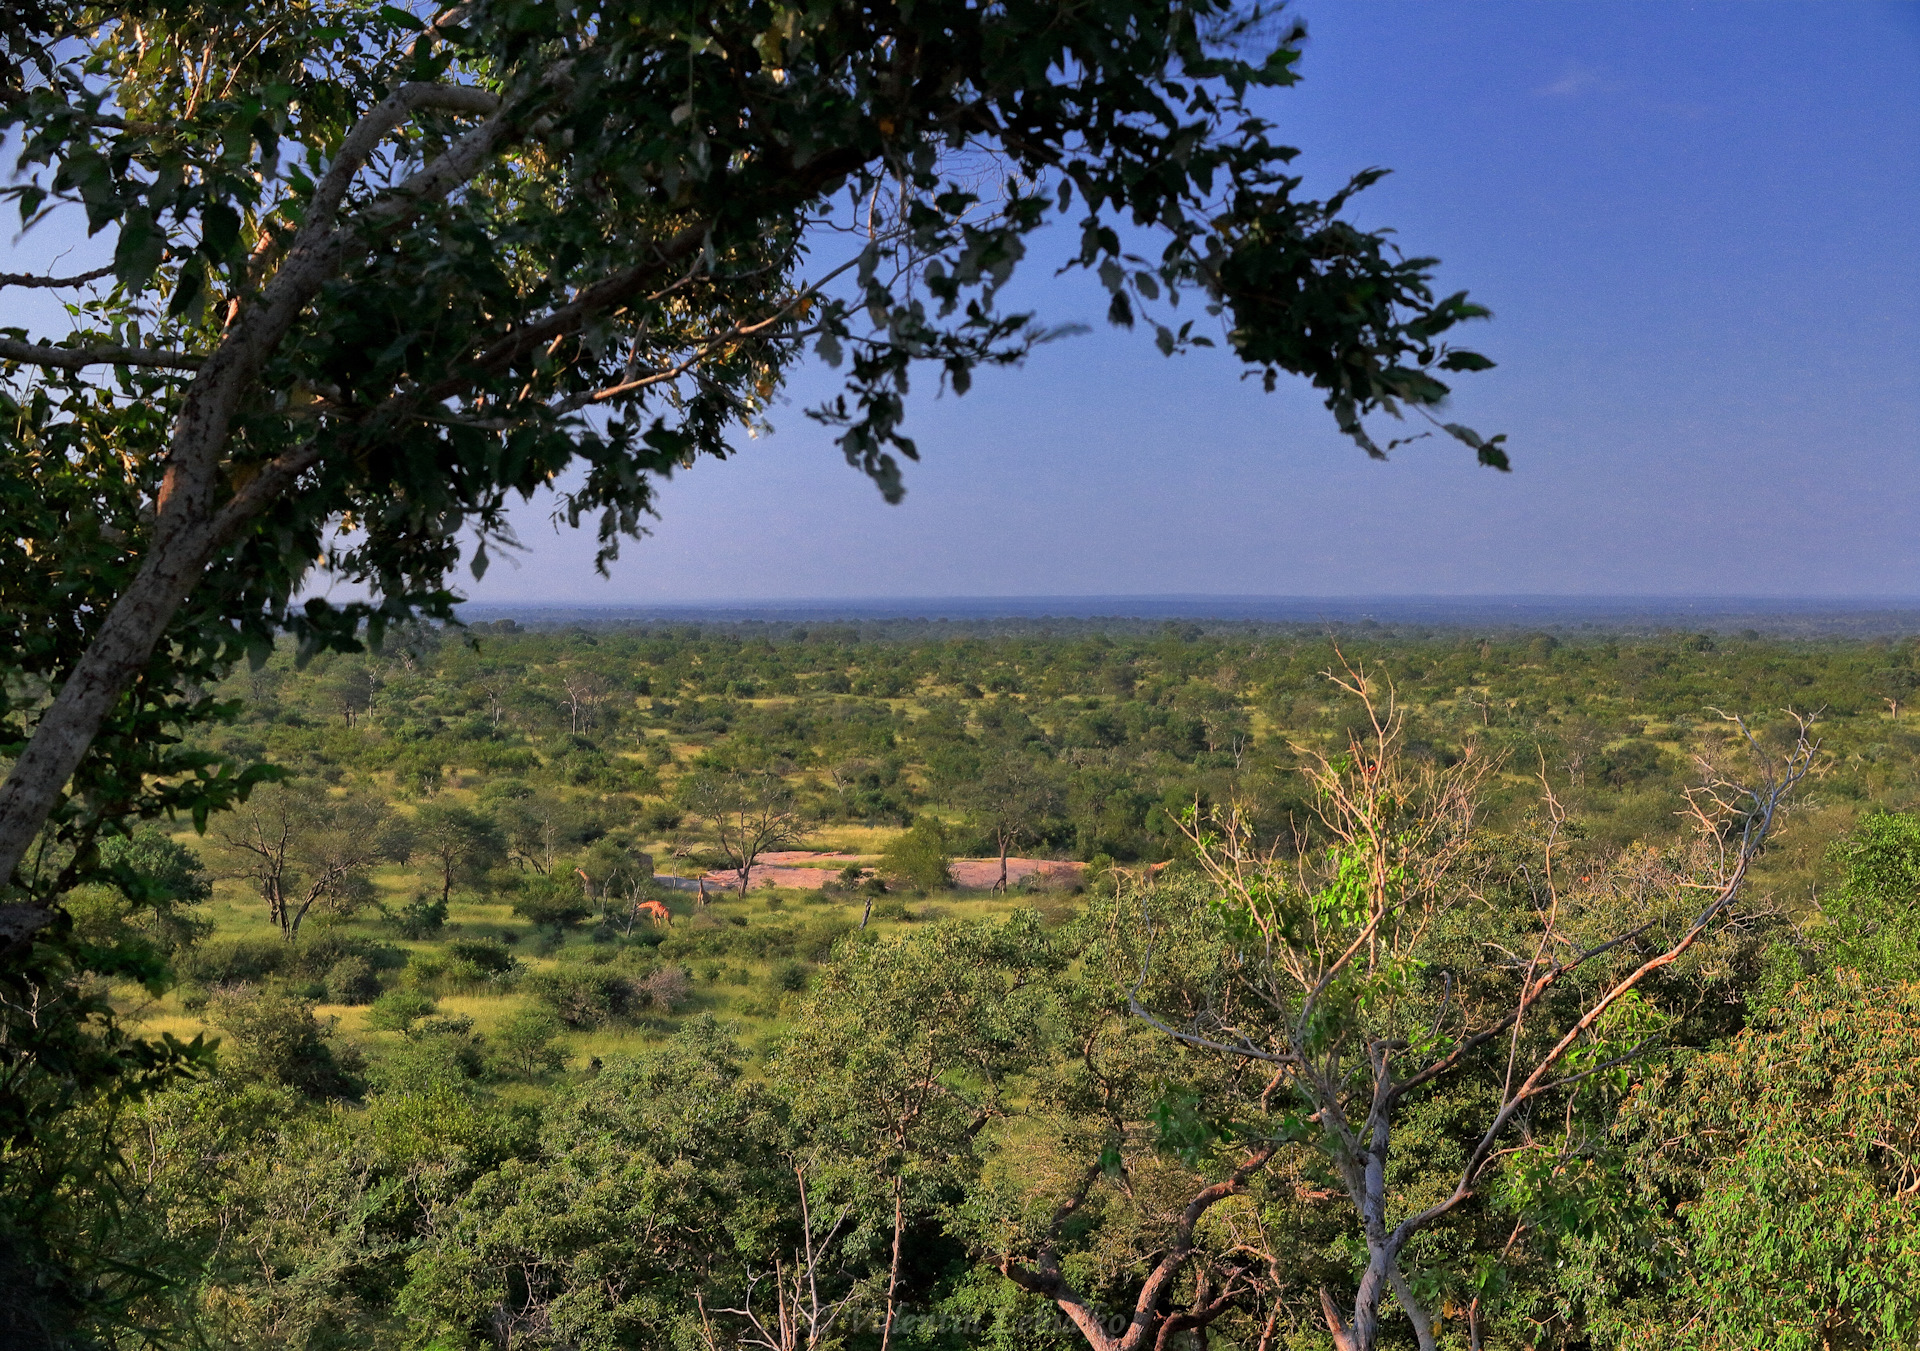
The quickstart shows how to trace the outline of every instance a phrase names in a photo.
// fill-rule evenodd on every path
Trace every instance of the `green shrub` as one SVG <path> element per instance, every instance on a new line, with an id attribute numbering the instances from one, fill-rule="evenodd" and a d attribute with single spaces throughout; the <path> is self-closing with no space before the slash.
<path id="1" fill-rule="evenodd" d="M 518 971 L 518 964 L 505 944 L 495 939 L 455 940 L 441 948 L 411 954 L 403 980 L 408 988 L 432 994 L 458 993 L 488 987 L 499 989 L 511 986 Z"/>
<path id="2" fill-rule="evenodd" d="M 664 834 L 678 829 L 684 817 L 684 812 L 669 802 L 661 801 L 649 804 L 642 813 L 641 824 L 649 831 Z"/>
<path id="3" fill-rule="evenodd" d="M 463 745 L 458 752 L 463 763 L 492 775 L 511 775 L 524 773 L 536 768 L 539 762 L 536 754 L 530 748 L 502 745 L 490 742 Z"/>
<path id="4" fill-rule="evenodd" d="M 500 1023 L 492 1038 L 492 1063 L 498 1072 L 531 1077 L 559 1072 L 565 1065 L 568 1053 L 552 1044 L 562 1031 L 562 1024 L 552 1013 L 539 1009 L 522 1009 L 510 1015 Z"/>
<path id="5" fill-rule="evenodd" d="M 442 992 L 449 961 L 444 952 L 437 950 L 412 953 L 402 976 L 402 980 L 406 988 L 426 993 Z"/>
<path id="6" fill-rule="evenodd" d="M 323 985 L 333 966 L 347 958 L 363 958 L 374 971 L 399 968 L 408 960 L 403 950 L 355 935 L 322 928 L 304 931 L 298 942 L 285 950 L 284 974 Z"/>
<path id="7" fill-rule="evenodd" d="M 222 1056 L 224 1066 L 239 1076 L 280 1084 L 312 1097 L 350 1096 L 357 1091 L 357 1057 L 350 1053 L 335 1054 L 330 1031 L 315 1020 L 310 1002 L 273 991 L 224 996 L 213 1001 L 213 1021 L 226 1035 Z"/>
<path id="8" fill-rule="evenodd" d="M 255 983 L 286 970 L 293 950 L 279 938 L 216 940 L 185 952 L 177 968 L 182 976 L 207 986 Z"/>
<path id="9" fill-rule="evenodd" d="M 1920 937 L 1915 920 L 1920 908 L 1920 817 L 1910 813 L 1872 812 L 1863 817 L 1850 833 L 1828 847 L 1827 866 L 1838 875 L 1837 884 L 1825 889 L 1818 901 L 1826 923 L 1811 933 L 1829 965 L 1853 968 L 1873 987 L 1916 978 L 1920 973 Z"/>
<path id="10" fill-rule="evenodd" d="M 707 928 L 688 927 L 677 929 L 659 944 L 658 952 L 663 959 L 675 961 L 713 957 L 798 958 L 815 962 L 827 961 L 836 942 L 855 927 L 836 915 L 821 915 L 803 926 L 771 923 L 739 928 L 730 925 Z"/>
<path id="11" fill-rule="evenodd" d="M 351 1005 L 369 1004 L 380 994 L 379 982 L 370 964 L 363 957 L 350 956 L 341 959 L 329 969 L 325 983 L 327 998 L 332 1002 Z"/>
<path id="12" fill-rule="evenodd" d="M 808 987 L 811 972 L 808 963 L 796 960 L 785 960 L 775 964 L 770 974 L 770 982 L 776 990 L 784 992 L 802 992 Z"/>
<path id="13" fill-rule="evenodd" d="M 396 929 L 405 938 L 416 941 L 428 938 L 438 933 L 447 921 L 448 906 L 440 897 L 418 894 L 392 918 Z"/>
<path id="14" fill-rule="evenodd" d="M 513 912 L 538 927 L 566 928 L 580 923 L 593 912 L 578 883 L 570 877 L 544 876 L 536 875 L 522 880 L 519 891 L 512 904 Z"/>
<path id="15" fill-rule="evenodd" d="M 423 1018 L 408 1028 L 403 1042 L 386 1047 L 373 1064 L 370 1077 L 383 1092 L 429 1093 L 437 1089 L 456 1088 L 483 1077 L 488 1067 L 483 1040 L 474 1033 L 472 1019 L 462 1016 Z"/>
<path id="16" fill-rule="evenodd" d="M 882 872 L 926 892 L 952 887 L 950 845 L 947 830 L 937 819 L 922 816 L 911 828 L 888 844 L 882 852 L 880 867 Z"/>
<path id="17" fill-rule="evenodd" d="M 382 994 L 373 1001 L 367 1020 L 370 1027 L 382 1030 L 406 1031 L 417 1021 L 436 1012 L 438 1007 L 431 998 L 416 990 L 395 990 Z"/>
<path id="18" fill-rule="evenodd" d="M 456 940 L 448 944 L 446 950 L 450 959 L 465 963 L 491 976 L 505 975 L 513 971 L 518 963 L 505 943 L 496 938 Z"/>
<path id="19" fill-rule="evenodd" d="M 634 983 L 627 975 L 602 967 L 567 964 L 549 970 L 535 973 L 528 980 L 527 987 L 569 1027 L 579 1029 L 598 1027 L 632 1013 L 640 1000 Z"/>

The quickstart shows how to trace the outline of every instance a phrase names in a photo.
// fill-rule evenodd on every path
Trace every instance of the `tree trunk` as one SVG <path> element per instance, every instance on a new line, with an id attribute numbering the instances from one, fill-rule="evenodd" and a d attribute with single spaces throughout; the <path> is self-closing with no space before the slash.
<path id="1" fill-rule="evenodd" d="M 1011 844 L 1011 837 L 1004 836 L 999 839 L 999 860 L 1000 866 L 999 877 L 996 889 L 1000 894 L 1005 895 L 1008 890 L 1008 868 L 1007 859 Z"/>
<path id="2" fill-rule="evenodd" d="M 1321 1286 L 1319 1296 L 1323 1315 L 1336 1351 L 1359 1351 L 1358 1345 L 1335 1300 L 1326 1287 Z"/>
<path id="3" fill-rule="evenodd" d="M 1379 1335 L 1379 1306 L 1385 1290 L 1391 1285 L 1398 1297 L 1404 1286 L 1393 1259 L 1380 1250 L 1374 1250 L 1354 1298 L 1351 1322 L 1347 1321 L 1330 1292 L 1322 1286 L 1320 1294 L 1323 1315 L 1337 1351 L 1376 1351 Z M 1416 1336 L 1422 1351 L 1430 1351 L 1434 1345 L 1430 1322 L 1409 1292 L 1401 1301 L 1415 1327 Z"/>
<path id="4" fill-rule="evenodd" d="M 0 886 L 10 882 L 112 708 L 145 665 L 177 609 L 204 571 L 206 550 L 179 546 L 177 539 L 155 544 L 136 577 L 112 608 L 100 630 L 37 723 L 31 738 L 0 788 Z M 0 906 L 0 940 L 36 932 L 50 917 L 41 906 Z"/>
<path id="5" fill-rule="evenodd" d="M 894 1184 L 895 1217 L 886 1306 L 880 1351 L 888 1351 L 896 1309 L 896 1296 L 901 1262 L 904 1227 L 904 1204 L 902 1179 L 895 1177 Z"/>

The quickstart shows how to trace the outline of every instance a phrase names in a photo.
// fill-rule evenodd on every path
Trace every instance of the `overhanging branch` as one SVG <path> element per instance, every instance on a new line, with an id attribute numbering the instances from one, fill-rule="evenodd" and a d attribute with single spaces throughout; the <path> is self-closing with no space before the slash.
<path id="1" fill-rule="evenodd" d="M 203 358 L 188 354 L 155 349 L 114 346 L 71 348 L 0 338 L 0 359 L 48 368 L 78 371 L 91 366 L 112 365 L 188 371 L 198 371 L 203 363 Z"/>
<path id="2" fill-rule="evenodd" d="M 107 265 L 85 273 L 63 278 L 45 277 L 32 274 L 0 274 L 0 287 L 54 289 L 81 285 L 113 275 L 114 267 Z"/>

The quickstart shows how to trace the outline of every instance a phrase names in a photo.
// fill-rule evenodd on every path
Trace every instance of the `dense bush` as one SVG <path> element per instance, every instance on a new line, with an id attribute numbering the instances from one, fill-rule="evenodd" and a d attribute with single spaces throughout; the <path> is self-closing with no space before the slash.
<path id="1" fill-rule="evenodd" d="M 412 940 L 427 939 L 440 932 L 447 920 L 448 904 L 439 897 L 418 893 L 393 918 L 395 928 L 402 937 Z"/>
<path id="2" fill-rule="evenodd" d="M 795 960 L 785 960 L 775 964 L 770 973 L 770 982 L 774 989 L 783 992 L 800 992 L 807 988 L 810 978 L 810 968 L 807 963 Z"/>
<path id="3" fill-rule="evenodd" d="M 524 985 L 568 1027 L 579 1029 L 599 1027 L 649 1011 L 668 1014 L 678 1011 L 692 996 L 692 982 L 679 965 L 594 964 L 565 962 L 549 970 L 533 973 Z"/>
<path id="4" fill-rule="evenodd" d="M 886 875 L 924 891 L 944 889 L 952 885 L 951 866 L 952 856 L 947 829 L 935 818 L 923 816 L 908 830 L 888 843 L 882 854 L 880 868 Z"/>
<path id="5" fill-rule="evenodd" d="M 491 1038 L 492 1063 L 497 1071 L 512 1075 L 535 1077 L 559 1072 L 566 1063 L 566 1052 L 553 1044 L 562 1031 L 562 1023 L 552 1013 L 536 1008 L 520 1009 L 502 1020 Z"/>
<path id="6" fill-rule="evenodd" d="M 194 948 L 180 958 L 176 968 L 183 976 L 197 983 L 209 986 L 257 982 L 289 968 L 292 952 L 288 944 L 277 938 L 258 939 L 215 939 Z"/>
<path id="7" fill-rule="evenodd" d="M 212 1001 L 213 1021 L 226 1035 L 227 1043 L 222 1052 L 222 1063 L 233 1075 L 281 1084 L 311 1097 L 346 1097 L 358 1091 L 359 1056 L 349 1050 L 335 1047 L 330 1029 L 315 1020 L 312 1003 L 270 991 L 225 995 Z"/>
<path id="8" fill-rule="evenodd" d="M 771 923 L 741 927 L 733 925 L 697 928 L 690 926 L 674 931 L 658 945 L 661 957 L 676 960 L 711 957 L 800 958 L 814 962 L 826 960 L 837 941 L 855 926 L 838 918 L 820 918 L 803 926 L 790 923 Z"/>
<path id="9" fill-rule="evenodd" d="M 645 999 L 633 978 L 625 973 L 607 968 L 567 963 L 548 970 L 536 972 L 526 981 L 526 988 L 550 1008 L 566 1026 L 578 1029 L 600 1027 L 616 1019 L 629 1016 L 644 1005 Z"/>
<path id="10" fill-rule="evenodd" d="M 593 912 L 592 903 L 585 897 L 581 884 L 573 877 L 536 875 L 523 877 L 512 900 L 512 911 L 537 927 L 570 927 L 587 919 Z"/>
<path id="11" fill-rule="evenodd" d="M 336 1003 L 353 1005 L 368 1004 L 380 994 L 379 982 L 370 964 L 362 957 L 348 956 L 335 963 L 328 971 L 325 982 L 327 998 Z"/>
<path id="12" fill-rule="evenodd" d="M 373 1001 L 367 1020 L 368 1026 L 380 1030 L 406 1031 L 415 1022 L 436 1012 L 437 1007 L 432 999 L 417 990 L 404 989 L 386 992 Z"/>

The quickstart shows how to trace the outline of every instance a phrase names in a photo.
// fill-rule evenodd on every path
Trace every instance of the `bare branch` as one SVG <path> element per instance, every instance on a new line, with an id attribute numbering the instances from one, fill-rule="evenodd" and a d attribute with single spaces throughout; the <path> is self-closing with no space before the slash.
<path id="1" fill-rule="evenodd" d="M 0 359 L 48 368 L 78 371 L 90 366 L 109 365 L 192 371 L 201 369 L 204 358 L 188 354 L 154 349 L 115 346 L 72 348 L 0 338 Z"/>
<path id="2" fill-rule="evenodd" d="M 64 278 L 44 277 L 31 274 L 10 274 L 0 273 L 0 287 L 55 289 L 82 285 L 113 275 L 115 267 L 107 265 L 82 274 Z"/>

